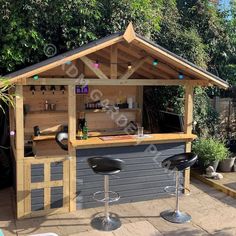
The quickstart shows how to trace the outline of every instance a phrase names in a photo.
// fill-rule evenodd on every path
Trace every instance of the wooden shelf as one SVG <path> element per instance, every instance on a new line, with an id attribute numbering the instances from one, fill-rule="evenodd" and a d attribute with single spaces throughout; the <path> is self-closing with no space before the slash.
<path id="1" fill-rule="evenodd" d="M 84 110 L 81 112 L 90 113 L 105 113 L 109 111 L 110 110 L 96 109 L 86 109 L 88 110 Z M 134 108 L 132 109 L 126 108 L 124 109 L 119 109 L 116 111 L 123 112 L 139 112 L 142 110 L 139 108 Z"/>
<path id="2" fill-rule="evenodd" d="M 40 113 L 45 114 L 61 113 L 66 113 L 69 111 L 65 110 L 59 110 L 51 111 L 53 110 L 46 111 L 42 110 L 44 111 L 31 111 L 26 113 L 26 115 L 31 114 L 42 114 Z"/>

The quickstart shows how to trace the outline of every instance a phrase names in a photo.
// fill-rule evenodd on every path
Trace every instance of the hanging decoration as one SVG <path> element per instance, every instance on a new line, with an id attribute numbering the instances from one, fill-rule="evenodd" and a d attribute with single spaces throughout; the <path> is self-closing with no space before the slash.
<path id="1" fill-rule="evenodd" d="M 30 90 L 34 96 L 36 90 L 34 85 L 31 85 L 30 88 Z"/>
<path id="2" fill-rule="evenodd" d="M 60 92 L 61 90 L 64 95 L 65 92 L 65 86 L 63 85 L 60 86 Z"/>
<path id="3" fill-rule="evenodd" d="M 46 86 L 44 85 L 42 85 L 40 91 L 41 89 L 43 96 L 46 90 Z"/>
<path id="4" fill-rule="evenodd" d="M 52 93 L 55 94 L 56 87 L 54 86 L 56 85 L 52 85 L 50 88 L 50 91 L 54 92 Z"/>

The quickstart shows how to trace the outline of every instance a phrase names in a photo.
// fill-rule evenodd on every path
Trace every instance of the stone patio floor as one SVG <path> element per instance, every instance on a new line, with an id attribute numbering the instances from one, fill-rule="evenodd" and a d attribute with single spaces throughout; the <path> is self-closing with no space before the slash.
<path id="1" fill-rule="evenodd" d="M 236 235 L 236 200 L 196 180 L 192 180 L 191 195 L 182 197 L 180 201 L 181 209 L 189 213 L 193 219 L 191 223 L 184 224 L 180 225 L 167 222 L 160 218 L 160 212 L 174 206 L 174 198 L 170 198 L 134 203 L 111 206 L 111 211 L 119 215 L 122 222 L 122 227 L 118 230 L 109 233 L 93 230 L 90 225 L 90 220 L 92 216 L 103 210 L 103 208 L 95 208 L 77 211 L 77 212 L 59 215 L 21 220 L 14 219 L 14 209 L 13 192 L 11 188 L 0 191 L 0 227 L 6 236 L 11 235 L 28 235 L 49 232 L 53 232 L 62 236 L 66 235 L 91 236 L 132 236 L 155 236 L 160 235 L 179 236 L 192 235 L 190 236 L 201 235 L 214 235 L 227 236 Z"/>

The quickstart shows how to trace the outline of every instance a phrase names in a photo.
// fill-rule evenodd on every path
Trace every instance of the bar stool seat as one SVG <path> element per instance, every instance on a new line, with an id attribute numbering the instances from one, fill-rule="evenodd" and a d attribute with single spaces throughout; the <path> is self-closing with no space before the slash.
<path id="1" fill-rule="evenodd" d="M 103 202 L 105 205 L 105 209 L 104 216 L 101 216 L 93 218 L 91 222 L 92 227 L 98 230 L 107 231 L 111 231 L 116 229 L 120 227 L 121 226 L 121 222 L 119 218 L 109 213 L 109 203 L 117 201 L 121 198 L 120 197 L 118 193 L 111 191 L 109 191 L 109 176 L 117 174 L 123 169 L 124 163 L 122 160 L 118 159 L 112 159 L 108 157 L 92 157 L 88 159 L 88 163 L 90 167 L 94 172 L 96 174 L 103 175 L 104 177 L 104 191 L 99 191 L 94 193 L 93 196 L 94 200 L 98 201 L 99 202 Z"/>
<path id="2" fill-rule="evenodd" d="M 168 170 L 169 171 L 175 171 L 176 175 L 176 184 L 175 188 L 176 202 L 176 207 L 174 211 L 172 210 L 168 210 L 160 213 L 161 217 L 170 222 L 175 223 L 184 223 L 189 222 L 191 221 L 191 217 L 190 215 L 186 213 L 180 212 L 179 207 L 179 196 L 180 192 L 185 188 L 179 186 L 179 172 L 184 170 L 192 166 L 197 160 L 197 155 L 193 153 L 182 153 L 169 157 L 162 161 L 162 167 Z M 172 188 L 172 186 L 168 186 L 164 188 L 167 193 L 169 191 L 167 190 Z"/>

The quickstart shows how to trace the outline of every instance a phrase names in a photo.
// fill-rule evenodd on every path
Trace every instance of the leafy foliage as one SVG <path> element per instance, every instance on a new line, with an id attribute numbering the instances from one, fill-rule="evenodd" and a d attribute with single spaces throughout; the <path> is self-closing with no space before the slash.
<path id="1" fill-rule="evenodd" d="M 199 160 L 206 166 L 216 160 L 222 160 L 226 159 L 229 155 L 229 150 L 225 147 L 224 143 L 212 138 L 201 138 L 195 142 L 194 143 L 192 149 L 198 156 Z"/>
<path id="2" fill-rule="evenodd" d="M 1 86 L 0 89 L 0 98 L 1 102 L 2 102 L 8 106 L 10 105 L 14 107 L 14 99 L 15 95 L 13 94 L 9 94 L 8 92 L 11 87 L 13 87 L 13 85 L 9 83 L 7 79 L 1 78 L 0 81 Z M 0 106 L 0 108 L 4 114 L 5 111 L 4 108 L 1 103 Z"/>

